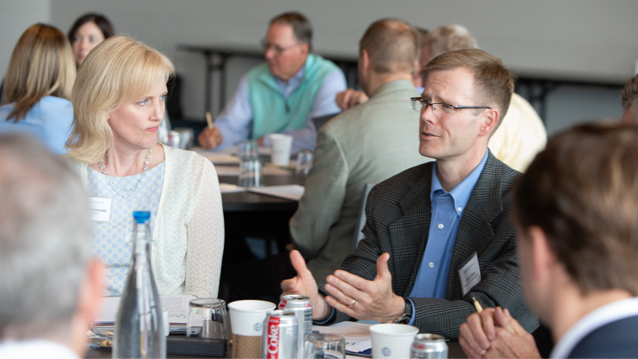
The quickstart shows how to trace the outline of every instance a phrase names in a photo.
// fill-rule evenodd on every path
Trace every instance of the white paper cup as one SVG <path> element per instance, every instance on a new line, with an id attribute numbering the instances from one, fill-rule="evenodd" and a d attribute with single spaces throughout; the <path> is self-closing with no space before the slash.
<path id="1" fill-rule="evenodd" d="M 268 136 L 270 137 L 272 151 L 271 154 L 271 159 L 272 163 L 279 165 L 288 166 L 290 161 L 290 156 L 292 144 L 292 136 L 284 134 L 272 134 Z"/>
<path id="2" fill-rule="evenodd" d="M 415 336 L 419 331 L 418 327 L 402 324 L 378 324 L 370 326 L 372 349 L 372 354 L 373 358 L 409 358 L 411 345 Z"/>
<path id="3" fill-rule="evenodd" d="M 257 300 L 242 300 L 229 303 L 228 308 L 229 308 L 232 333 L 237 335 L 250 336 L 262 336 L 263 322 L 266 317 L 266 313 L 270 310 L 274 309 L 276 305 L 272 302 Z"/>

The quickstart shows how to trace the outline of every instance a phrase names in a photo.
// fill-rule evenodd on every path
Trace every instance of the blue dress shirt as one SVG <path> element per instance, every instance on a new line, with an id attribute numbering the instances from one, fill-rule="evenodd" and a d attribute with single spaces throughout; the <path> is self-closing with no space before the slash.
<path id="1" fill-rule="evenodd" d="M 71 102 L 63 98 L 51 96 L 46 96 L 39 100 L 27 113 L 26 117 L 14 124 L 14 119 L 7 121 L 8 114 L 14 109 L 14 104 L 10 103 L 0 107 L 0 134 L 13 133 L 21 133 L 30 135 L 37 139 L 51 151 L 54 155 L 60 155 L 67 152 L 64 146 L 70 135 L 73 118 L 73 108 Z"/>
<path id="2" fill-rule="evenodd" d="M 468 202 L 472 192 L 485 166 L 488 156 L 487 151 L 479 164 L 465 179 L 448 193 L 443 189 L 437 176 L 437 164 L 433 166 L 431 193 L 432 212 L 427 244 L 415 282 L 409 297 L 428 298 L 436 298 L 445 299 L 451 259 L 462 214 Z M 414 312 L 410 325 L 415 321 Z M 414 303 L 410 300 L 413 307 Z"/>
<path id="3" fill-rule="evenodd" d="M 236 145 L 239 141 L 248 139 L 252 128 L 253 110 L 250 104 L 248 88 L 248 73 L 241 78 L 238 88 L 233 97 L 227 104 L 215 121 L 215 126 L 219 129 L 224 142 L 215 149 L 220 150 Z M 329 73 L 325 78 L 315 98 L 312 110 L 304 128 L 297 130 L 287 130 L 282 132 L 293 136 L 292 150 L 297 151 L 305 149 L 314 149 L 316 142 L 316 130 L 312 119 L 314 118 L 342 112 L 336 103 L 336 94 L 345 90 L 346 86 L 345 78 L 341 70 L 336 70 Z M 280 79 L 276 78 L 280 91 L 286 99 L 303 82 L 305 73 L 305 65 L 291 79 L 286 82 Z M 264 145 L 269 146 L 267 135 L 264 140 Z"/>

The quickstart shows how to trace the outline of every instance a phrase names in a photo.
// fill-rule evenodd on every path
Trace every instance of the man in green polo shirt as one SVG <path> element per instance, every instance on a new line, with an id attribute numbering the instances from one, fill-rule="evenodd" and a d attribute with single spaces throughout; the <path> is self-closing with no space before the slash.
<path id="1" fill-rule="evenodd" d="M 235 94 L 215 121 L 215 128 L 206 128 L 198 138 L 203 147 L 222 149 L 236 145 L 239 141 L 249 139 L 259 139 L 263 145 L 268 145 L 268 133 L 285 133 L 293 135 L 293 150 L 314 149 L 316 140 L 316 130 L 312 121 L 313 118 L 341 112 L 335 102 L 336 94 L 346 89 L 345 78 L 341 70 L 333 63 L 311 53 L 312 28 L 306 17 L 296 12 L 280 14 L 272 19 L 263 42 L 265 62 L 250 70 L 241 80 Z"/>

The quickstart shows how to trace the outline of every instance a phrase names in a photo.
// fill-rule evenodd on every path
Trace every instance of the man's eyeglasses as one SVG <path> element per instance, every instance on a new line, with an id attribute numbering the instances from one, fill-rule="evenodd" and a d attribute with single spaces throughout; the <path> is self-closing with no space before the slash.
<path id="1" fill-rule="evenodd" d="M 444 113 L 449 114 L 454 114 L 455 110 L 468 109 L 491 109 L 491 107 L 483 106 L 456 106 L 443 103 L 433 103 L 427 100 L 422 97 L 410 97 L 412 109 L 418 112 L 425 112 L 428 106 L 432 106 L 432 110 L 436 113 L 436 111 L 440 110 Z"/>
<path id="2" fill-rule="evenodd" d="M 273 49 L 277 54 L 281 54 L 286 51 L 299 45 L 303 43 L 304 42 L 299 42 L 295 44 L 284 47 L 268 43 L 265 39 L 261 39 L 260 42 L 264 50 L 264 52 L 268 51 L 269 49 Z"/>

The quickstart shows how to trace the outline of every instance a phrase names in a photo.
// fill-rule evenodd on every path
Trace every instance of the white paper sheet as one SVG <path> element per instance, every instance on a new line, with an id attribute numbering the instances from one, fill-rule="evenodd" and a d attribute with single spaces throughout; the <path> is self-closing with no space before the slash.
<path id="1" fill-rule="evenodd" d="M 370 349 L 371 349 L 371 340 L 369 328 L 371 324 L 355 322 L 343 322 L 330 326 L 313 326 L 312 331 L 318 331 L 321 333 L 337 334 L 343 336 L 346 340 L 346 351 L 357 353 Z"/>
<path id="2" fill-rule="evenodd" d="M 162 304 L 162 308 L 169 310 L 169 322 L 177 324 L 186 324 L 188 319 L 189 301 L 196 298 L 194 296 L 180 295 L 175 295 L 171 296 L 160 296 L 160 301 Z M 95 322 L 99 324 L 114 324 L 118 309 L 121 297 L 117 296 L 118 297 L 103 297 L 102 306 L 99 314 Z"/>
<path id="3" fill-rule="evenodd" d="M 224 183 L 220 183 L 219 185 L 221 194 L 222 193 L 233 193 L 242 192 L 246 191 L 246 188 L 242 187 L 232 184 Z"/>
<path id="4" fill-rule="evenodd" d="M 193 151 L 203 156 L 210 160 L 213 164 L 217 165 L 222 164 L 239 164 L 240 160 L 239 157 L 234 156 L 228 153 L 220 152 L 212 150 L 208 150 L 200 147 L 193 147 Z"/>
<path id="5" fill-rule="evenodd" d="M 292 200 L 299 201 L 303 194 L 305 189 L 303 186 L 298 185 L 293 185 L 272 186 L 260 187 L 254 187 L 246 189 L 250 192 L 258 193 L 273 196 Z"/>

